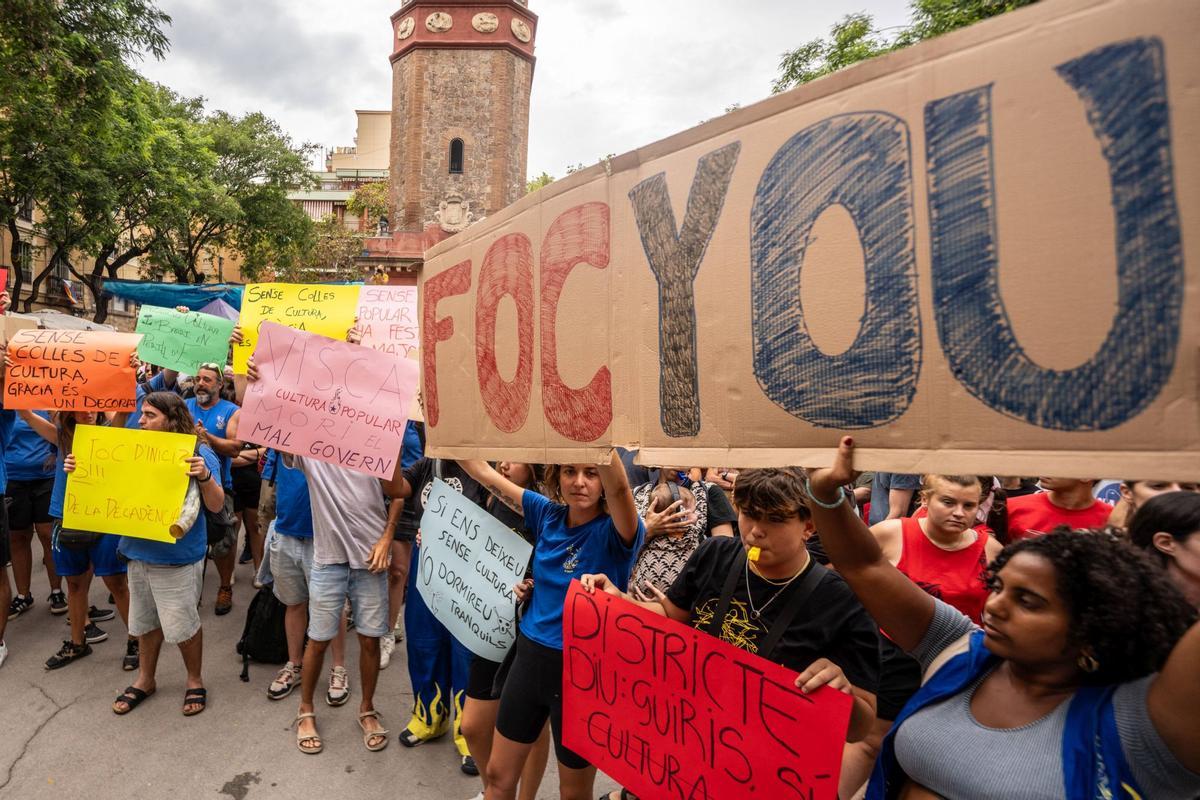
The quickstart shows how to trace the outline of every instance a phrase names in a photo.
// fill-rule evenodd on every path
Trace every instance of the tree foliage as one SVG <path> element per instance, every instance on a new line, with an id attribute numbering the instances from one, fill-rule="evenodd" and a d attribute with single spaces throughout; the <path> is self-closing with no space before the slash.
<path id="1" fill-rule="evenodd" d="M 364 184 L 358 187 L 347 200 L 346 207 L 347 212 L 364 220 L 367 227 L 373 230 L 377 228 L 380 217 L 387 214 L 389 209 L 389 184 L 385 181 L 377 181 Z"/>
<path id="2" fill-rule="evenodd" d="M 833 26 L 828 37 L 812 40 L 791 51 L 784 53 L 780 61 L 778 78 L 773 82 L 772 91 L 778 93 L 824 76 L 860 61 L 890 52 L 1032 3 L 1037 0 L 913 0 L 911 22 L 893 32 L 876 29 L 872 15 L 861 13 L 848 15 Z"/>
<path id="3" fill-rule="evenodd" d="M 528 180 L 526 186 L 527 194 L 550 184 L 555 180 L 551 175 L 544 171 L 541 174 Z"/>

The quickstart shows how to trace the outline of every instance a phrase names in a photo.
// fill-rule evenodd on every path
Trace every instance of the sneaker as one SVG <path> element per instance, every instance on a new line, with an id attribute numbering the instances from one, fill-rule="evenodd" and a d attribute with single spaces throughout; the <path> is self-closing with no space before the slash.
<path id="1" fill-rule="evenodd" d="M 125 671 L 133 671 L 138 669 L 140 665 L 140 652 L 139 639 L 132 637 L 127 637 L 126 651 L 122 663 L 122 669 Z"/>
<path id="2" fill-rule="evenodd" d="M 271 700 L 278 700 L 286 697 L 299 685 L 301 678 L 301 666 L 289 661 L 283 667 L 269 686 L 267 694 Z"/>
<path id="3" fill-rule="evenodd" d="M 218 590 L 214 611 L 216 615 L 224 615 L 229 613 L 232 609 L 233 601 L 232 586 L 221 586 Z"/>
<path id="4" fill-rule="evenodd" d="M 8 619 L 12 620 L 31 608 L 34 603 L 32 594 L 22 596 L 18 594 L 13 597 L 8 612 Z"/>
<path id="5" fill-rule="evenodd" d="M 115 617 L 115 611 L 111 608 L 101 609 L 93 605 L 89 607 L 88 616 L 89 622 L 95 623 L 98 622 L 103 622 L 111 620 Z"/>
<path id="6" fill-rule="evenodd" d="M 6 643 L 0 640 L 0 665 L 2 667 L 8 656 L 8 648 Z"/>
<path id="7" fill-rule="evenodd" d="M 389 666 L 392 653 L 395 647 L 395 639 L 391 636 L 386 635 L 380 638 L 380 670 L 385 669 Z"/>
<path id="8" fill-rule="evenodd" d="M 56 590 L 51 592 L 48 598 L 50 613 L 54 615 L 61 615 L 67 613 L 68 609 L 67 599 L 63 591 Z"/>
<path id="9" fill-rule="evenodd" d="M 66 639 L 63 643 L 62 648 L 54 655 L 46 661 L 45 666 L 46 670 L 52 670 L 60 668 L 78 659 L 86 656 L 92 654 L 92 649 L 88 643 L 76 644 Z"/>
<path id="10" fill-rule="evenodd" d="M 107 640 L 108 634 L 102 629 L 93 623 L 89 622 L 85 628 L 85 639 L 87 644 L 95 644 Z"/>
<path id="11" fill-rule="evenodd" d="M 344 666 L 336 666 L 331 669 L 326 701 L 329 706 L 340 706 L 345 704 L 349 698 L 350 692 L 348 674 Z"/>
<path id="12" fill-rule="evenodd" d="M 479 769 L 473 757 L 469 755 L 461 756 L 461 761 L 460 768 L 463 773 L 470 776 L 479 776 Z"/>

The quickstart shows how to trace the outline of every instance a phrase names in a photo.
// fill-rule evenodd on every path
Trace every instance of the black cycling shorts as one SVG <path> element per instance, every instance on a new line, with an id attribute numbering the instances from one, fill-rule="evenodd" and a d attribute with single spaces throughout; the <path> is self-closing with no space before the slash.
<path id="1" fill-rule="evenodd" d="M 250 508 L 257 512 L 260 498 L 262 479 L 255 465 L 232 468 L 232 475 L 234 506 L 235 513 Z"/>
<path id="2" fill-rule="evenodd" d="M 563 745 L 562 738 L 562 711 L 563 651 L 543 646 L 519 634 L 515 646 L 517 651 L 501 693 L 496 728 L 497 732 L 509 739 L 524 744 L 533 744 L 541 734 L 547 719 L 550 721 L 556 756 L 560 764 L 570 769 L 582 769 L 589 766 L 589 762 Z"/>
<path id="3" fill-rule="evenodd" d="M 8 480 L 6 495 L 9 499 L 8 510 L 10 528 L 20 531 L 32 528 L 36 524 L 47 524 L 53 521 L 50 511 L 50 504 L 54 483 L 54 477 L 49 477 L 31 480 Z"/>

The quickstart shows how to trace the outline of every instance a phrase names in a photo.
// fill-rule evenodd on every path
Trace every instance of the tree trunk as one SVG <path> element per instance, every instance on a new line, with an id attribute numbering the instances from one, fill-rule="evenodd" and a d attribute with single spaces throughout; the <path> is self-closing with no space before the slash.
<path id="1" fill-rule="evenodd" d="M 10 235 L 10 262 L 16 273 L 13 279 L 13 287 L 10 308 L 16 309 L 24 283 L 24 279 L 20 261 L 20 247 L 21 241 L 20 232 L 14 215 L 8 221 L 7 225 Z"/>
<path id="2" fill-rule="evenodd" d="M 41 286 L 45 279 L 53 269 L 62 251 L 60 247 L 56 249 L 44 268 L 35 276 L 32 282 L 30 296 L 24 300 L 24 313 L 32 313 L 32 304 L 38 301 L 40 294 Z"/>

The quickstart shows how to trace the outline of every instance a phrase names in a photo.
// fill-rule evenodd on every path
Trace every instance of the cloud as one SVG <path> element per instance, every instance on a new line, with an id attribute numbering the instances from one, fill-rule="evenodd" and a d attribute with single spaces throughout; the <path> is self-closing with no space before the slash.
<path id="1" fill-rule="evenodd" d="M 907 19 L 907 0 L 829 0 L 821 4 L 779 0 L 759 0 L 734 6 L 723 0 L 694 0 L 686 4 L 620 0 L 531 0 L 530 9 L 539 16 L 536 68 L 531 106 L 529 172 L 563 176 L 568 165 L 594 162 L 606 154 L 626 152 L 719 115 L 732 103 L 748 104 L 768 96 L 782 52 L 827 32 L 831 24 L 848 13 L 864 10 L 875 14 L 881 27 L 899 24 Z M 399 0 L 355 0 L 332 6 L 325 0 L 159 0 L 173 18 L 172 49 L 164 62 L 146 62 L 143 72 L 185 94 L 207 96 L 210 107 L 238 113 L 259 110 L 275 118 L 294 139 L 330 146 L 352 144 L 356 108 L 390 108 L 391 86 L 389 16 L 400 6 Z"/>

